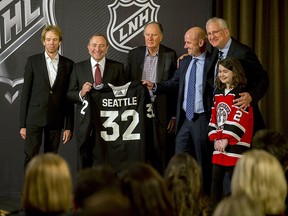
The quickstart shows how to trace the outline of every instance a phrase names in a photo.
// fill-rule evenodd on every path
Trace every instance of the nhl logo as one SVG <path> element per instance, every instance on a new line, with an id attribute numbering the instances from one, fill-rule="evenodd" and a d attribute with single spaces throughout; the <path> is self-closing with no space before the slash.
<path id="1" fill-rule="evenodd" d="M 6 85 L 11 89 L 24 82 L 23 78 L 19 78 L 13 79 L 11 72 L 5 70 L 6 59 L 11 55 L 25 43 L 40 29 L 47 24 L 56 24 L 55 17 L 55 10 L 54 8 L 55 0 L 41 0 L 37 1 L 27 0 L 24 1 L 18 0 L 13 1 L 9 0 L 2 0 L 0 3 L 0 11 L 2 19 L 0 19 L 1 24 L 0 37 L 0 83 L 4 83 Z M 13 94 L 8 91 L 7 91 L 4 96 L 11 105 L 19 95 L 19 89 Z"/>
<path id="2" fill-rule="evenodd" d="M 154 3 L 153 0 L 116 0 L 113 4 L 108 5 L 110 15 L 110 19 L 107 30 L 107 36 L 110 44 L 117 50 L 123 52 L 128 53 L 133 47 L 129 46 L 128 42 L 130 41 L 140 33 L 142 32 L 146 24 L 152 21 L 157 21 L 157 17 L 160 6 Z"/>

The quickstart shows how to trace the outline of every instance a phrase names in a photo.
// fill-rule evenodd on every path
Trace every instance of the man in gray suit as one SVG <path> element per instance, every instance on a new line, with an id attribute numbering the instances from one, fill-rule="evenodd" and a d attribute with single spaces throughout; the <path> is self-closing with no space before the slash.
<path id="1" fill-rule="evenodd" d="M 24 165 L 25 167 L 32 157 L 39 153 L 39 151 L 42 141 L 42 136 L 44 133 L 44 152 L 52 152 L 57 153 L 61 137 L 61 132 L 64 127 L 62 140 L 65 145 L 72 137 L 74 122 L 74 113 L 73 104 L 69 103 L 66 96 L 69 84 L 69 81 L 74 62 L 73 61 L 57 53 L 62 41 L 62 32 L 58 26 L 47 26 L 42 30 L 41 40 L 45 49 L 44 53 L 33 55 L 27 59 L 27 63 L 25 68 L 24 81 L 22 92 L 20 110 L 20 134 L 23 139 L 25 139 L 25 145 L 24 149 L 25 155 L 25 160 Z"/>
<path id="2" fill-rule="evenodd" d="M 74 65 L 73 70 L 70 81 L 68 92 L 68 97 L 72 102 L 76 104 L 76 119 L 75 123 L 76 127 L 81 119 L 80 113 L 82 108 L 82 103 L 83 99 L 93 86 L 103 83 L 110 83 L 114 85 L 122 85 L 127 83 L 128 81 L 124 68 L 123 64 L 106 58 L 109 46 L 107 38 L 102 34 L 96 33 L 90 37 L 89 42 L 87 47 L 91 57 L 87 60 L 82 61 Z M 87 167 L 91 167 L 93 164 L 93 158 L 92 151 L 94 143 L 95 135 L 93 130 L 88 138 L 84 143 L 83 141 L 83 134 L 80 134 L 78 130 L 75 130 L 77 146 L 78 150 L 77 161 L 78 170 Z M 101 74 L 97 75 L 97 70 Z"/>

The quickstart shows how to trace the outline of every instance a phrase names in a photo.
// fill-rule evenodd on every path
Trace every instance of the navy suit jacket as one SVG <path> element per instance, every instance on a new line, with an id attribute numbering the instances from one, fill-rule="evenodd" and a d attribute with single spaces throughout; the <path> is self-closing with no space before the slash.
<path id="1" fill-rule="evenodd" d="M 250 94 L 252 98 L 252 102 L 251 104 L 253 108 L 254 118 L 254 132 L 261 129 L 265 128 L 265 124 L 262 116 L 259 109 L 258 104 L 259 100 L 263 98 L 268 89 L 269 85 L 269 81 L 267 73 L 262 66 L 254 51 L 247 46 L 232 38 L 232 42 L 229 49 L 226 57 L 233 57 L 239 60 L 244 69 L 246 77 L 248 82 L 245 90 Z M 209 69 L 210 73 L 215 70 L 215 66 L 217 62 L 218 56 L 218 49 L 214 49 L 212 57 L 212 63 Z"/>
<path id="2" fill-rule="evenodd" d="M 41 127 L 48 126 L 52 129 L 61 129 L 63 128 L 73 130 L 74 124 L 74 109 L 73 104 L 68 102 L 66 95 L 68 89 L 70 76 L 72 71 L 74 62 L 71 60 L 60 55 L 59 56 L 58 72 L 54 83 L 52 87 L 50 85 L 45 56 L 44 51 L 43 53 L 31 56 L 27 60 L 25 68 L 23 89 L 22 90 L 20 113 L 20 128 L 26 128 L 27 124 Z"/>
<path id="3" fill-rule="evenodd" d="M 176 71 L 172 79 L 164 82 L 157 83 L 157 88 L 155 94 L 159 94 L 163 92 L 178 90 L 177 107 L 176 114 L 176 132 L 178 132 L 185 119 L 185 114 L 182 108 L 183 103 L 184 99 L 185 79 L 186 73 L 190 63 L 192 59 L 192 56 L 185 56 L 180 62 L 179 67 Z M 209 66 L 211 63 L 211 54 L 207 50 L 205 58 L 203 78 L 203 104 L 204 108 L 207 113 L 207 118 L 210 118 L 212 104 L 213 94 L 213 82 L 212 86 L 208 81 L 213 78 L 215 72 L 208 71 Z"/>

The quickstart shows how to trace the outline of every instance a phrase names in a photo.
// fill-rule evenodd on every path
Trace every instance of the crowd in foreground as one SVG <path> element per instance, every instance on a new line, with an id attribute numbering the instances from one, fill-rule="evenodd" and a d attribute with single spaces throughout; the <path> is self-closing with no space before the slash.
<path id="1" fill-rule="evenodd" d="M 217 206 L 213 206 L 209 196 L 203 194 L 202 181 L 202 174 L 200 166 L 192 156 L 186 153 L 177 154 L 172 157 L 162 177 L 151 165 L 141 162 L 133 164 L 122 172 L 117 174 L 114 169 L 106 165 L 84 169 L 78 172 L 74 180 L 72 180 L 69 165 L 62 156 L 52 153 L 39 154 L 32 159 L 26 169 L 22 200 L 23 208 L 19 211 L 12 212 L 7 215 L 55 215 L 106 216 L 110 215 L 125 216 L 133 215 L 142 216 L 146 215 L 157 216 L 165 216 L 212 215 L 216 216 L 235 215 L 257 216 L 264 215 L 285 215 L 286 206 L 285 202 L 287 194 L 287 183 L 285 177 L 285 172 L 287 165 L 288 140 L 282 135 L 272 130 L 262 130 L 257 133 L 254 139 L 255 148 L 246 152 L 236 165 L 232 178 L 231 189 L 231 194 L 223 198 Z"/>

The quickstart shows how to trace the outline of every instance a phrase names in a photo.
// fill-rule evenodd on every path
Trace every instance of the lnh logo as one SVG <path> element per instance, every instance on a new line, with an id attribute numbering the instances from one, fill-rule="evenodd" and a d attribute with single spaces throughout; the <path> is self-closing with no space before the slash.
<path id="1" fill-rule="evenodd" d="M 109 42 L 116 50 L 127 53 L 133 48 L 129 46 L 128 47 L 127 42 L 128 42 L 142 32 L 146 24 L 152 21 L 157 21 L 157 17 L 160 6 L 155 4 L 152 0 L 116 0 L 113 4 L 108 5 L 110 16 L 110 21 L 108 25 L 107 31 L 107 35 Z"/>

